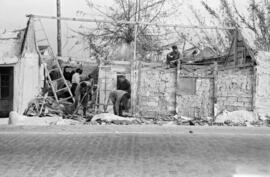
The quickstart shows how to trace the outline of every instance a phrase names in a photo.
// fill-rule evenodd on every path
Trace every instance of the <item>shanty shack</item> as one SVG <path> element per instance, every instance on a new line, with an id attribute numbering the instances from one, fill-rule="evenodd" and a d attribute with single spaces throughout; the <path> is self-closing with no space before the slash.
<path id="1" fill-rule="evenodd" d="M 42 83 L 41 81 L 43 74 L 40 74 L 40 66 L 39 57 L 36 46 L 35 39 L 34 29 L 32 23 L 29 22 L 26 29 L 9 32 L 4 32 L 0 33 L 0 117 L 7 117 L 10 111 L 14 110 L 19 113 L 23 113 L 24 109 L 26 108 L 29 101 L 39 94 Z"/>
<path id="2" fill-rule="evenodd" d="M 260 114 L 270 114 L 269 105 L 270 107 L 270 96 L 269 89 L 270 85 L 269 72 L 267 68 L 270 62 L 270 55 L 266 53 L 253 51 L 245 40 L 243 36 L 237 35 L 231 45 L 230 50 L 219 56 L 214 55 L 212 51 L 208 48 L 199 51 L 195 48 L 186 50 L 178 68 L 167 69 L 164 64 L 141 64 L 138 82 L 134 83 L 130 80 L 132 85 L 137 84 L 138 88 L 136 101 L 136 113 L 144 117 L 160 117 L 177 114 L 183 116 L 200 118 L 205 117 L 212 117 L 220 113 L 225 110 L 232 111 L 240 110 L 255 111 Z M 128 62 L 124 65 L 120 65 L 110 64 L 100 67 L 99 84 L 102 97 L 99 103 L 104 103 L 109 93 L 109 91 L 116 88 L 117 78 L 117 74 L 123 73 L 130 78 L 130 63 Z"/>

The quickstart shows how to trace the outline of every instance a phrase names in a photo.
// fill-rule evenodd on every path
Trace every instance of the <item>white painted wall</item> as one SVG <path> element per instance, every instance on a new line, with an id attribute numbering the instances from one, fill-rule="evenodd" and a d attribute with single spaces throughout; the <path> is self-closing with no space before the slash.
<path id="1" fill-rule="evenodd" d="M 25 53 L 23 57 L 20 60 L 15 66 L 14 71 L 14 110 L 19 113 L 23 113 L 27 106 L 30 101 L 37 96 L 40 92 L 40 74 L 39 57 L 37 54 L 33 53 Z"/>

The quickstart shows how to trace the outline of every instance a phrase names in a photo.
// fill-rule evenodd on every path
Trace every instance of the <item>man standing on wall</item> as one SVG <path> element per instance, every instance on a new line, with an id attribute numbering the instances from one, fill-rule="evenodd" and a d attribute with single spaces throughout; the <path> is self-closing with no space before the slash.
<path id="1" fill-rule="evenodd" d="M 177 61 L 180 57 L 180 52 L 178 50 L 177 46 L 173 45 L 175 46 L 172 46 L 172 52 L 171 52 L 168 54 L 167 55 L 166 63 L 169 68 L 172 68 L 177 67 L 177 62 L 179 61 Z"/>

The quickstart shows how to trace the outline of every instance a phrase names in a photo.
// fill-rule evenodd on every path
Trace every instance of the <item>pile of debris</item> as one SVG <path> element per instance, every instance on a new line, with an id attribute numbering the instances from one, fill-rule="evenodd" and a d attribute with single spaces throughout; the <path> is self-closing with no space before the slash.
<path id="1" fill-rule="evenodd" d="M 104 125 L 108 124 L 123 125 L 140 124 L 139 119 L 135 118 L 126 117 L 122 117 L 109 113 L 102 113 L 94 116 L 90 119 L 87 120 L 85 124 L 94 125 Z"/>
<path id="2" fill-rule="evenodd" d="M 88 112 L 86 117 L 83 118 L 82 113 L 76 111 L 74 104 L 68 103 L 70 102 L 57 103 L 54 98 L 46 96 L 36 98 L 31 101 L 28 106 L 24 113 L 25 116 L 32 117 L 59 117 L 76 121 L 82 124 L 93 125 L 105 125 L 109 124 L 122 125 L 147 125 L 152 124 L 164 126 L 176 126 L 180 125 L 189 126 L 246 126 L 251 127 L 266 126 L 270 126 L 270 117 L 264 116 L 260 116 L 254 112 L 241 110 L 232 112 L 224 111 L 218 115 L 214 118 L 210 117 L 200 118 L 193 118 L 184 116 L 174 115 L 165 116 L 161 116 L 154 118 L 135 118 L 130 116 L 124 117 L 117 116 L 111 113 L 105 113 L 95 114 Z"/>
<path id="3" fill-rule="evenodd" d="M 23 114 L 26 116 L 37 116 L 41 117 L 48 116 L 54 117 L 52 116 L 61 116 L 61 117 L 65 114 L 69 112 L 72 112 L 72 105 L 69 104 L 71 103 L 62 103 L 60 104 L 56 102 L 56 100 L 51 97 L 48 97 L 46 94 L 44 97 L 40 96 L 35 98 L 29 102 L 28 106 L 24 112 Z"/>
<path id="4" fill-rule="evenodd" d="M 216 117 L 214 124 L 215 125 L 235 126 L 243 126 L 254 127 L 267 126 L 267 128 L 270 124 L 270 117 L 266 116 L 259 115 L 254 112 L 250 111 L 241 110 L 230 112 L 229 112 L 226 110 L 224 111 Z"/>

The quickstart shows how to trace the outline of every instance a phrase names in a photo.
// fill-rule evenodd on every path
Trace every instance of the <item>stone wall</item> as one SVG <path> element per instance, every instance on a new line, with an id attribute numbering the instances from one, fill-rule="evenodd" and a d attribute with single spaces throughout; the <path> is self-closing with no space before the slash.
<path id="1" fill-rule="evenodd" d="M 252 110 L 253 100 L 253 70 L 252 66 L 247 68 L 229 69 L 222 71 L 221 69 L 218 73 L 218 75 L 215 84 L 216 90 L 216 94 L 217 102 L 215 106 L 216 110 L 216 114 L 217 114 L 226 109 L 226 110 L 230 111 L 241 110 Z"/>
<path id="2" fill-rule="evenodd" d="M 180 85 L 183 84 L 187 84 L 185 83 L 180 81 L 178 86 L 177 103 L 177 109 L 178 115 L 190 117 L 194 117 L 198 118 L 203 117 L 208 117 L 213 115 L 213 84 L 212 71 L 211 73 L 212 68 L 210 67 L 203 67 L 201 68 L 196 70 L 192 72 L 188 72 L 184 69 L 181 70 L 180 74 L 180 78 L 188 78 L 193 80 L 195 85 L 194 89 L 194 93 L 187 93 L 183 91 L 179 91 Z"/>
<path id="3" fill-rule="evenodd" d="M 174 114 L 175 112 L 176 100 L 175 102 L 176 86 L 176 69 L 165 69 L 159 68 L 161 69 L 142 68 L 141 76 L 141 80 L 139 92 L 139 110 L 141 115 L 148 117 L 153 117 L 164 116 L 170 114 Z"/>
<path id="4" fill-rule="evenodd" d="M 179 81 L 176 86 L 176 68 L 169 69 L 161 68 L 142 67 L 141 72 L 141 79 L 139 84 L 138 107 L 140 115 L 147 117 L 159 117 L 177 113 L 178 115 L 198 118 L 209 117 L 224 110 L 232 111 L 239 110 L 253 110 L 253 105 L 254 80 L 253 67 L 235 69 L 219 70 L 216 77 L 213 76 L 213 66 L 184 66 L 179 73 Z M 110 91 L 116 89 L 117 73 L 124 73 L 130 81 L 130 70 L 129 65 L 123 66 L 117 65 L 100 68 L 99 74 L 100 84 L 100 103 L 105 104 Z M 188 84 L 195 83 L 190 88 L 195 91 L 190 92 Z M 188 92 L 182 92 L 181 83 Z M 257 99 L 257 102 L 262 102 L 263 99 Z M 270 82 L 264 82 L 265 84 L 267 83 L 270 87 Z M 181 80 L 181 78 L 187 78 L 187 80 Z M 270 101 L 270 91 L 269 93 L 269 99 Z M 215 107 L 214 104 L 215 99 L 216 100 Z"/>
<path id="5" fill-rule="evenodd" d="M 257 112 L 258 113 L 262 115 L 266 115 L 270 116 L 270 69 L 269 71 L 270 63 L 270 53 L 268 52 L 263 52 L 259 51 L 256 57 L 257 66 L 256 67 L 256 91 L 254 103 L 254 106 Z"/>

